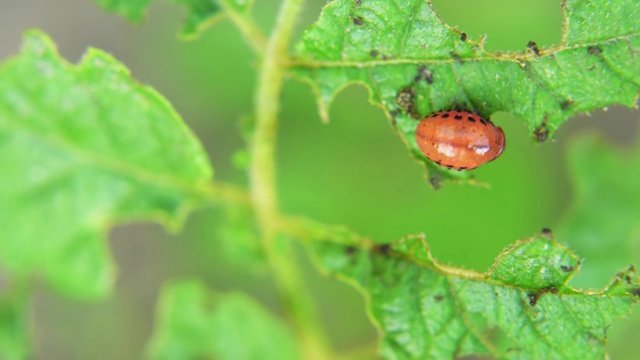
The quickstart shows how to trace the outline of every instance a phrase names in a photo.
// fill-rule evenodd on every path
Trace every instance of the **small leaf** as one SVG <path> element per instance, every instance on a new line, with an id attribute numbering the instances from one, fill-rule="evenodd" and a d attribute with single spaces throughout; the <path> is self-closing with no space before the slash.
<path id="1" fill-rule="evenodd" d="M 193 38 L 198 36 L 202 31 L 222 18 L 223 14 L 220 7 L 216 1 L 212 0 L 167 0 L 167 1 L 186 8 L 186 15 L 181 35 L 186 38 Z M 141 21 L 144 17 L 151 0 L 93 0 L 100 6 L 107 11 L 116 13 L 133 22 Z M 223 0 L 235 4 L 239 8 L 245 9 L 237 2 L 229 0 Z M 251 2 L 247 1 L 240 3 L 248 7 Z"/>
<path id="2" fill-rule="evenodd" d="M 258 304 L 243 294 L 232 294 L 216 296 L 209 295 L 203 285 L 197 282 L 188 282 L 184 281 L 167 285 L 162 292 L 158 307 L 156 327 L 149 346 L 151 357 L 155 359 L 185 359 L 204 358 L 227 359 L 299 359 L 298 350 L 292 334 L 279 320 L 267 312 Z"/>
<path id="3" fill-rule="evenodd" d="M 556 233 L 587 259 L 579 277 L 575 279 L 575 283 L 581 286 L 602 286 L 607 280 L 607 275 L 616 271 L 620 264 L 631 264 L 640 260 L 640 183 L 640 145 L 632 151 L 617 150 L 600 139 L 593 137 L 586 137 L 572 144 L 568 157 L 574 186 L 574 201 L 568 215 Z"/>
<path id="4" fill-rule="evenodd" d="M 444 170 L 426 159 L 415 143 L 415 130 L 420 120 L 431 112 L 459 107 L 477 111 L 486 118 L 498 111 L 504 111 L 523 119 L 537 141 L 545 141 L 567 119 L 577 113 L 616 104 L 634 107 L 640 88 L 640 30 L 640 3 L 634 0 L 612 2 L 608 0 L 563 1 L 566 26 L 562 44 L 543 50 L 533 42 L 521 53 L 491 53 L 484 50 L 484 38 L 474 42 L 460 31 L 443 23 L 426 0 L 399 1 L 393 0 L 334 0 L 324 8 L 318 22 L 305 32 L 290 66 L 292 74 L 311 84 L 318 98 L 321 117 L 327 121 L 329 105 L 338 92 L 350 83 L 364 84 L 369 90 L 371 102 L 382 107 L 395 128 L 414 156 L 425 163 L 432 183 L 455 179 L 469 179 L 468 173 Z"/>
<path id="5" fill-rule="evenodd" d="M 217 235 L 220 240 L 217 250 L 221 253 L 225 260 L 245 270 L 264 270 L 266 261 L 256 224 L 255 215 L 250 207 L 229 205 L 221 209 L 224 213 L 219 224 L 216 224 Z"/>
<path id="6" fill-rule="evenodd" d="M 13 276 L 22 277 L 41 275 L 55 288 L 73 295 L 89 297 L 104 296 L 110 289 L 115 272 L 102 235 L 112 223 L 120 220 L 153 219 L 176 229 L 186 213 L 199 199 L 195 191 L 209 182 L 212 173 L 204 150 L 166 100 L 150 88 L 139 85 L 131 79 L 127 69 L 106 53 L 90 48 L 78 66 L 68 64 L 58 55 L 52 42 L 42 33 L 32 31 L 26 35 L 22 54 L 2 65 L 0 71 L 0 160 L 0 262 Z"/>
<path id="7" fill-rule="evenodd" d="M 627 315 L 640 296 L 640 282 L 632 269 L 620 273 L 604 290 L 597 292 L 580 291 L 565 284 L 579 268 L 578 258 L 565 248 L 546 236 L 540 236 L 518 242 L 500 256 L 490 272 L 481 274 L 441 265 L 433 259 L 423 238 L 419 236 L 411 236 L 393 244 L 377 245 L 363 243 L 358 246 L 339 244 L 334 241 L 323 241 L 311 246 L 319 262 L 326 270 L 356 285 L 367 297 L 371 316 L 382 335 L 380 351 L 383 357 L 393 359 L 442 359 L 459 358 L 471 354 L 492 356 L 496 358 L 558 358 L 603 359 L 607 329 L 614 319 Z"/>

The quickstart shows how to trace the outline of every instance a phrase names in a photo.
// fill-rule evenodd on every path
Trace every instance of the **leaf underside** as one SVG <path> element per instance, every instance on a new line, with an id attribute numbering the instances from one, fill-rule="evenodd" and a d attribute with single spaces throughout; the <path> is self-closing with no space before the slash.
<path id="1" fill-rule="evenodd" d="M 22 54 L 4 63 L 0 69 L 0 162 L 0 265 L 13 276 L 19 278 L 40 274 L 54 287 L 73 295 L 89 297 L 105 295 L 110 289 L 115 272 L 102 234 L 117 220 L 152 219 L 176 228 L 196 199 L 192 191 L 211 180 L 211 171 L 204 150 L 164 98 L 151 89 L 138 84 L 131 79 L 127 69 L 106 53 L 91 48 L 76 67 L 66 62 L 57 54 L 54 44 L 44 35 L 34 30 L 26 35 Z"/>
<path id="2" fill-rule="evenodd" d="M 473 41 L 460 31 L 444 24 L 426 0 L 334 0 L 324 8 L 319 20 L 304 33 L 290 65 L 291 74 L 310 83 L 318 99 L 321 117 L 327 121 L 329 105 L 340 90 L 352 83 L 363 84 L 369 91 L 371 102 L 382 107 L 395 128 L 414 156 L 425 164 L 431 183 L 435 185 L 443 181 L 471 179 L 468 173 L 447 170 L 435 165 L 422 154 L 415 141 L 415 129 L 422 118 L 435 111 L 459 108 L 477 112 L 486 118 L 499 111 L 504 111 L 524 120 L 537 142 L 545 141 L 567 119 L 575 114 L 616 104 L 632 107 L 636 105 L 640 81 L 640 1 L 568 0 L 563 3 L 565 26 L 561 44 L 547 49 L 538 48 L 533 42 L 527 50 L 519 53 L 492 53 L 484 50 L 483 40 Z"/>
<path id="3" fill-rule="evenodd" d="M 562 358 L 603 359 L 607 329 L 615 318 L 626 316 L 640 295 L 640 284 L 633 268 L 620 272 L 604 290 L 596 292 L 581 291 L 568 286 L 566 281 L 578 271 L 579 261 L 574 254 L 545 235 L 517 242 L 502 254 L 488 273 L 480 274 L 440 265 L 433 259 L 423 237 L 411 236 L 393 244 L 352 246 L 325 241 L 311 246 L 320 265 L 329 272 L 355 285 L 368 299 L 369 313 L 381 334 L 380 352 L 383 357 L 391 359 L 442 359 L 455 358 L 471 354 L 488 355 L 498 358 Z"/>

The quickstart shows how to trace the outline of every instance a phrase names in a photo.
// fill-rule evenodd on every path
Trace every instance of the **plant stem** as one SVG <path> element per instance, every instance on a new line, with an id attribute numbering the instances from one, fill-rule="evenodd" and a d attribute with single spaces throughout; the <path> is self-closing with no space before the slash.
<path id="1" fill-rule="evenodd" d="M 262 65 L 259 72 L 255 104 L 256 125 L 251 143 L 250 188 L 250 195 L 255 208 L 262 235 L 264 249 L 287 314 L 294 327 L 302 348 L 302 358 L 307 359 L 320 359 L 329 358 L 326 345 L 314 312 L 313 302 L 305 285 L 295 260 L 295 254 L 291 242 L 278 237 L 279 211 L 276 191 L 275 170 L 275 145 L 279 104 L 284 75 L 283 66 L 295 21 L 303 0 L 283 0 L 275 27 L 266 44 Z"/>
<path id="2" fill-rule="evenodd" d="M 251 16 L 247 14 L 238 13 L 236 10 L 225 1 L 219 1 L 218 3 L 224 10 L 227 16 L 234 24 L 236 26 L 252 49 L 259 54 L 262 54 L 265 48 L 266 39 L 259 27 Z"/>

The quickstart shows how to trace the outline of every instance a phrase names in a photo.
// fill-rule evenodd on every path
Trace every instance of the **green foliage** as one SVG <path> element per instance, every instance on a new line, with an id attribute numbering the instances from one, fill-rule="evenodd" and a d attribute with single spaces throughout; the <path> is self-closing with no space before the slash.
<path id="1" fill-rule="evenodd" d="M 154 219 L 175 228 L 196 200 L 198 189 L 211 179 L 211 170 L 201 146 L 167 102 L 154 91 L 132 81 L 126 69 L 109 55 L 91 48 L 77 66 L 69 65 L 57 54 L 54 46 L 46 36 L 38 32 L 31 32 L 26 35 L 22 54 L 4 64 L 0 70 L 0 146 L 3 155 L 0 159 L 3 175 L 0 180 L 0 261 L 5 269 L 18 278 L 41 275 L 55 288 L 77 296 L 103 296 L 110 290 L 115 271 L 104 243 L 103 232 L 116 221 L 138 219 Z"/>
<path id="2" fill-rule="evenodd" d="M 466 34 L 445 24 L 426 1 L 336 0 L 326 5 L 318 22 L 304 33 L 291 64 L 293 74 L 310 83 L 317 95 L 322 118 L 327 120 L 329 105 L 338 92 L 350 83 L 361 83 L 369 89 L 371 102 L 381 106 L 414 156 L 426 164 L 432 184 L 437 185 L 441 180 L 468 179 L 469 173 L 444 170 L 426 159 L 415 143 L 415 130 L 419 120 L 431 112 L 458 107 L 474 110 L 487 117 L 500 110 L 524 119 L 537 141 L 545 141 L 568 118 L 577 113 L 616 104 L 634 107 L 640 88 L 640 61 L 634 52 L 640 45 L 640 24 L 635 20 L 640 14 L 640 5 L 633 1 L 611 2 L 607 0 L 564 1 L 565 27 L 562 44 L 543 50 L 533 43 L 523 53 L 491 53 L 484 50 L 484 38 L 477 41 L 469 39 Z"/>
<path id="3" fill-rule="evenodd" d="M 606 288 L 598 292 L 579 291 L 566 284 L 570 277 L 578 271 L 579 261 L 569 250 L 543 235 L 518 242 L 502 254 L 488 273 L 480 274 L 441 265 L 433 259 L 423 237 L 411 236 L 393 244 L 371 245 L 364 249 L 329 241 L 322 242 L 313 246 L 320 264 L 328 271 L 356 285 L 368 299 L 370 314 L 382 334 L 381 355 L 391 359 L 450 359 L 472 354 L 489 355 L 498 358 L 564 358 L 603 359 L 607 329 L 613 320 L 628 314 L 632 305 L 638 301 L 640 284 L 634 270 L 622 271 Z"/>
<path id="4" fill-rule="evenodd" d="M 165 0 L 177 5 L 182 6 L 186 9 L 186 15 L 181 35 L 186 38 L 193 38 L 199 35 L 204 29 L 213 24 L 223 16 L 220 7 L 216 1 L 208 0 Z M 116 13 L 131 21 L 140 21 L 143 19 L 147 9 L 152 0 L 93 0 L 100 6 L 107 11 Z M 238 9 L 244 9 L 246 5 L 250 3 L 249 1 L 238 4 L 238 3 L 231 0 L 220 0 L 228 3 L 232 3 Z"/>
<path id="5" fill-rule="evenodd" d="M 27 333 L 28 323 L 26 313 L 29 302 L 22 296 L 16 297 L 0 296 L 0 359 L 7 360 L 16 360 L 25 358 L 28 353 L 28 344 Z"/>
<path id="6" fill-rule="evenodd" d="M 241 294 L 209 295 L 203 285 L 197 282 L 177 282 L 166 286 L 159 301 L 158 322 L 151 343 L 150 353 L 153 359 L 192 359 L 196 358 L 235 359 L 270 359 L 285 360 L 298 358 L 298 351 L 290 330 L 277 319 L 248 297 Z"/>
<path id="7" fill-rule="evenodd" d="M 589 137 L 576 142 L 569 153 L 569 162 L 575 190 L 575 200 L 569 213 L 558 233 L 565 240 L 586 259 L 581 275 L 575 281 L 583 286 L 601 286 L 607 281 L 607 277 L 623 264 L 635 264 L 640 258 L 640 191 L 638 191 L 638 180 L 640 176 L 640 146 L 636 146 L 633 151 L 612 150 L 610 145 L 594 137 Z"/>

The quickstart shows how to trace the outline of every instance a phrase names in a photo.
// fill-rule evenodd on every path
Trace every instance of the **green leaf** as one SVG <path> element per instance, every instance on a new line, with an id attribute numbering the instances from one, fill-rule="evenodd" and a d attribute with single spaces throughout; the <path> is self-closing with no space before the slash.
<path id="1" fill-rule="evenodd" d="M 203 358 L 228 359 L 299 359 L 298 352 L 292 333 L 279 320 L 267 312 L 258 304 L 243 294 L 233 294 L 210 296 L 202 283 L 196 282 L 178 282 L 166 286 L 162 292 L 158 307 L 156 326 L 149 348 L 153 359 L 186 359 Z"/>
<path id="2" fill-rule="evenodd" d="M 225 260 L 245 270 L 252 270 L 258 273 L 265 270 L 266 260 L 262 245 L 260 240 L 256 222 L 255 215 L 250 207 L 238 205 L 229 205 L 222 208 L 223 214 L 220 223 L 216 224 L 217 237 L 221 240 L 217 246 L 217 250 L 221 253 Z"/>
<path id="3" fill-rule="evenodd" d="M 200 196 L 195 193 L 209 182 L 212 173 L 206 155 L 201 146 L 167 101 L 154 91 L 133 81 L 127 69 L 109 55 L 96 49 L 89 49 L 77 67 L 67 63 L 57 54 L 54 44 L 42 33 L 33 31 L 26 34 L 22 54 L 2 65 L 0 69 L 0 162 L 0 262 L 17 279 L 40 274 L 55 288 L 77 296 L 103 296 L 109 291 L 114 278 L 114 268 L 107 250 L 103 234 L 115 221 L 153 219 L 175 228 Z"/>
<path id="4" fill-rule="evenodd" d="M 607 275 L 612 273 L 622 264 L 637 263 L 640 258 L 640 187 L 638 181 L 640 177 L 640 146 L 636 146 L 632 152 L 628 150 L 617 150 L 602 140 L 594 137 L 585 137 L 573 143 L 569 153 L 569 162 L 574 192 L 574 201 L 570 210 L 561 227 L 557 230 L 557 234 L 586 259 L 580 275 L 573 283 L 583 286 L 602 286 L 607 280 Z"/>
<path id="5" fill-rule="evenodd" d="M 363 243 L 357 246 L 340 244 L 334 240 L 317 242 L 312 247 L 322 268 L 357 286 L 366 295 L 370 314 L 382 336 L 380 351 L 383 357 L 393 359 L 450 359 L 472 354 L 492 356 L 496 358 L 532 358 L 603 359 L 607 329 L 613 320 L 627 315 L 640 296 L 640 283 L 633 269 L 622 272 L 603 290 L 595 292 L 577 290 L 567 285 L 567 281 L 578 271 L 579 261 L 574 254 L 545 235 L 517 242 L 503 253 L 489 272 L 482 274 L 441 265 L 433 259 L 422 236 L 411 236 L 393 244 L 378 245 Z"/>
<path id="6" fill-rule="evenodd" d="M 203 30 L 212 25 L 222 18 L 223 14 L 220 6 L 216 0 L 165 0 L 185 8 L 186 14 L 181 35 L 186 38 L 193 38 L 198 36 Z M 106 11 L 117 13 L 130 21 L 136 22 L 141 21 L 144 17 L 151 0 L 93 0 Z M 219 0 L 232 5 L 234 9 L 245 11 L 251 6 L 252 1 L 230 0 Z"/>
<path id="7" fill-rule="evenodd" d="M 415 130 L 420 119 L 434 111 L 459 107 L 477 111 L 486 118 L 498 111 L 507 112 L 524 120 L 537 141 L 545 141 L 567 119 L 574 114 L 615 104 L 634 107 L 640 87 L 640 32 L 640 2 L 633 0 L 620 1 L 598 0 L 564 1 L 565 30 L 561 44 L 547 49 L 540 49 L 532 42 L 527 50 L 519 53 L 492 53 L 484 50 L 484 38 L 472 41 L 462 32 L 443 23 L 426 0 L 397 1 L 393 0 L 334 0 L 324 8 L 318 22 L 305 32 L 290 66 L 293 75 L 311 84 L 318 99 L 321 116 L 327 121 L 329 105 L 338 92 L 350 83 L 359 83 L 369 89 L 371 102 L 382 107 L 395 128 L 414 156 L 425 163 L 432 183 L 455 179 L 469 179 L 468 173 L 443 170 L 425 158 L 415 142 Z"/>
<path id="8" fill-rule="evenodd" d="M 28 352 L 28 340 L 26 335 L 28 332 L 28 320 L 26 316 L 26 306 L 28 303 L 23 297 L 17 298 L 4 296 L 0 296 L 0 359 L 7 360 L 13 360 L 26 359 Z"/>

